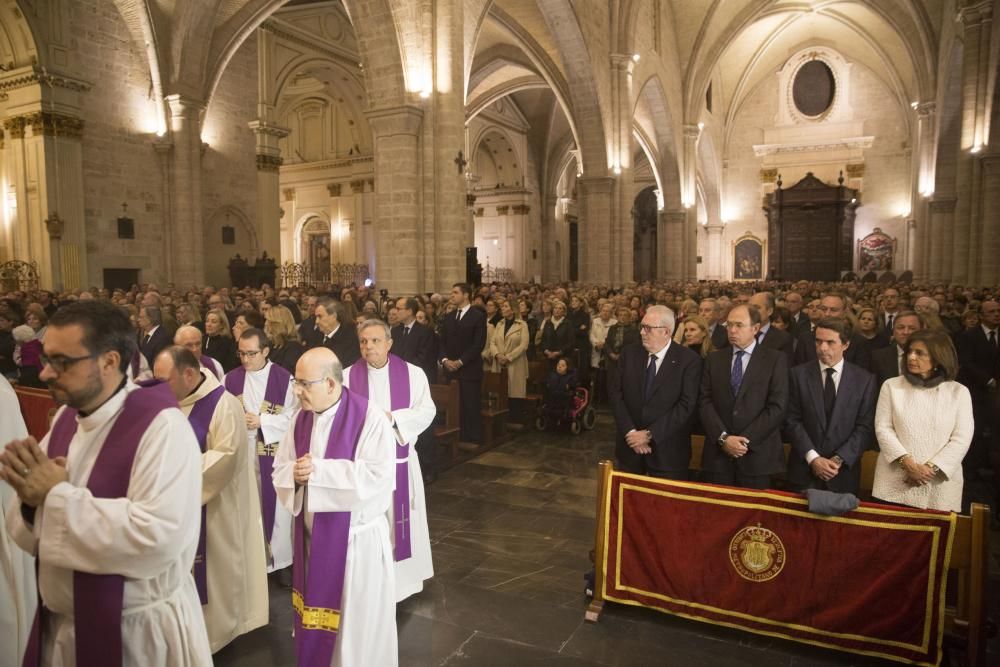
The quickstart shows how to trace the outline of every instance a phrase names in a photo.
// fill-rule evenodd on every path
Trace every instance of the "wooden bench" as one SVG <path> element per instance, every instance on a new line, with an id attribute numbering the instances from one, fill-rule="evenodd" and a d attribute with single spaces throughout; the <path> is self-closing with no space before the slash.
<path id="1" fill-rule="evenodd" d="M 481 410 L 483 426 L 483 444 L 486 449 L 492 448 L 506 433 L 506 418 L 509 412 L 508 401 L 508 381 L 506 368 L 498 372 L 484 372 L 482 391 L 484 405 Z"/>
<path id="2" fill-rule="evenodd" d="M 456 453 L 460 430 L 459 413 L 459 386 L 457 381 L 453 381 L 447 384 L 430 384 L 430 393 L 439 415 L 433 426 L 433 434 L 436 442 L 443 442 L 450 445 L 453 457 Z"/>

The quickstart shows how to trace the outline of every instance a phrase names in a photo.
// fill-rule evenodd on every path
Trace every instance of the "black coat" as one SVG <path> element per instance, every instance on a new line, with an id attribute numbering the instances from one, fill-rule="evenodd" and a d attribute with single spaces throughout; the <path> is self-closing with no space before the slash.
<path id="1" fill-rule="evenodd" d="M 457 310 L 446 315 L 442 321 L 440 345 L 437 354 L 439 363 L 445 359 L 462 362 L 462 366 L 455 373 L 449 373 L 449 376 L 461 380 L 475 380 L 483 378 L 483 364 L 481 355 L 486 342 L 486 319 L 485 312 L 475 307 L 469 307 L 462 319 L 457 319 Z"/>
<path id="2" fill-rule="evenodd" d="M 293 375 L 295 374 L 295 367 L 299 359 L 304 352 L 304 348 L 298 341 L 289 341 L 279 348 L 272 347 L 268 359 L 274 364 L 283 368 Z"/>
<path id="3" fill-rule="evenodd" d="M 844 460 L 840 472 L 825 485 L 827 489 L 842 493 L 857 493 L 860 485 L 861 457 L 874 438 L 874 418 L 877 396 L 877 383 L 874 375 L 848 362 L 844 364 L 831 419 L 827 422 L 824 404 L 824 377 L 821 373 L 819 363 L 808 362 L 790 370 L 789 404 L 785 425 L 785 434 L 792 447 L 787 466 L 787 480 L 798 487 L 806 487 L 815 479 L 805 458 L 810 449 L 827 459 L 837 454 Z"/>
<path id="4" fill-rule="evenodd" d="M 543 329 L 540 348 L 543 355 L 546 350 L 560 352 L 560 358 L 567 358 L 573 360 L 572 355 L 576 345 L 576 338 L 572 323 L 569 317 L 565 317 L 556 328 L 551 319 L 546 321 Z"/>
<path id="5" fill-rule="evenodd" d="M 417 322 L 413 322 L 410 332 L 403 338 L 404 327 L 401 323 L 391 330 L 391 334 L 393 342 L 392 353 L 423 370 L 429 383 L 437 383 L 437 368 L 438 342 L 436 334 L 427 327 Z"/>
<path id="6" fill-rule="evenodd" d="M 720 350 L 728 346 L 729 346 L 728 333 L 726 328 L 720 321 L 711 332 L 711 338 L 713 346 L 716 350 Z"/>
<path id="7" fill-rule="evenodd" d="M 325 347 L 334 352 L 344 368 L 348 368 L 360 358 L 359 338 L 353 324 L 340 323 L 333 335 L 325 338 L 321 333 L 319 339 L 313 347 Z"/>
<path id="8" fill-rule="evenodd" d="M 786 355 L 789 366 L 792 365 L 794 357 L 794 348 L 792 335 L 787 332 L 776 328 L 772 325 L 760 341 L 761 346 L 783 352 Z"/>
<path id="9" fill-rule="evenodd" d="M 645 397 L 645 375 L 650 355 L 640 342 L 624 347 L 617 367 L 619 376 L 617 382 L 609 382 L 609 396 L 615 417 L 617 436 L 615 448 L 616 456 L 626 469 L 638 469 L 641 457 L 646 456 L 645 467 L 651 473 L 688 471 L 691 454 L 691 430 L 692 418 L 697 409 L 702 363 L 698 354 L 680 344 L 670 343 L 655 377 L 651 394 Z M 652 437 L 652 454 L 637 455 L 626 443 L 625 436 L 630 430 L 648 430 Z"/>
<path id="10" fill-rule="evenodd" d="M 846 360 L 866 370 L 871 370 L 871 349 L 865 338 L 857 333 L 851 335 L 849 346 L 843 355 Z M 795 348 L 794 365 L 798 365 L 810 361 L 817 361 L 815 346 L 815 332 L 810 329 L 803 329 L 799 336 L 798 342 Z"/>
<path id="11" fill-rule="evenodd" d="M 711 353 L 707 358 L 702 376 L 700 399 L 700 416 L 706 435 L 702 461 L 703 471 L 726 472 L 729 458 L 717 443 L 722 432 L 745 437 L 750 441 L 748 454 L 734 460 L 742 474 L 750 476 L 769 475 L 785 470 L 785 461 L 781 432 L 788 401 L 788 367 L 786 354 L 757 345 L 754 349 L 749 362 L 745 362 L 744 375 L 737 396 L 733 396 L 730 386 L 731 370 L 734 350 L 730 347 Z"/>
<path id="12" fill-rule="evenodd" d="M 207 356 L 214 358 L 221 364 L 225 372 L 228 373 L 239 365 L 236 342 L 233 338 L 221 336 L 205 336 L 203 342 L 203 353 Z"/>
<path id="13" fill-rule="evenodd" d="M 890 346 L 881 348 L 872 352 L 871 361 L 871 369 L 876 378 L 879 390 L 884 382 L 900 375 L 898 348 L 896 344 L 891 344 Z"/>
<path id="14" fill-rule="evenodd" d="M 159 325 L 154 331 L 148 342 L 145 334 L 140 334 L 139 343 L 140 352 L 145 356 L 145 357 L 151 369 L 158 354 L 171 345 L 173 341 L 173 337 L 170 331 L 163 325 Z"/>

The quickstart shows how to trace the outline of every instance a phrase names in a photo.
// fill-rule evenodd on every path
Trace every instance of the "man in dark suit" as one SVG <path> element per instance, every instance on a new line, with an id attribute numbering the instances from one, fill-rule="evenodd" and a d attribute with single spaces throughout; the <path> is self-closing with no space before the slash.
<path id="1" fill-rule="evenodd" d="M 394 354 L 422 369 L 427 377 L 428 383 L 437 383 L 437 344 L 436 335 L 430 329 L 416 321 L 415 316 L 420 304 L 414 297 L 408 298 L 399 298 L 396 303 L 396 307 L 399 323 L 391 331 Z"/>
<path id="2" fill-rule="evenodd" d="M 300 337 L 304 346 L 307 348 L 315 347 L 318 343 L 322 341 L 322 335 L 317 326 L 315 314 L 315 309 L 317 302 L 317 297 L 313 296 L 309 296 L 305 298 L 304 311 L 306 315 L 298 325 Z"/>
<path id="3" fill-rule="evenodd" d="M 670 343 L 676 320 L 670 308 L 658 305 L 648 308 L 640 326 L 641 343 L 623 347 L 618 367 L 619 380 L 610 384 L 615 388 L 611 398 L 617 429 L 615 453 L 619 468 L 627 472 L 677 480 L 687 480 L 691 453 L 691 420 L 697 407 L 701 370 L 700 356 L 682 345 Z"/>
<path id="4" fill-rule="evenodd" d="M 345 310 L 342 303 L 329 296 L 323 296 L 318 299 L 315 311 L 316 322 L 322 337 L 314 343 L 313 347 L 326 347 L 334 352 L 346 369 L 361 357 L 358 336 L 353 322 L 344 322 L 344 316 Z"/>
<path id="5" fill-rule="evenodd" d="M 844 355 L 847 360 L 867 370 L 871 369 L 871 356 L 870 349 L 863 336 L 855 332 L 851 336 L 851 343 Z M 831 317 L 846 319 L 847 302 L 843 296 L 838 294 L 828 294 L 821 299 L 817 308 L 818 314 L 817 319 Z M 794 365 L 817 360 L 814 333 L 811 329 L 809 330 L 803 329 L 795 348 Z"/>
<path id="6" fill-rule="evenodd" d="M 702 300 L 699 304 L 699 314 L 705 321 L 708 326 L 709 335 L 715 348 L 720 349 L 728 345 L 728 334 L 724 323 L 720 321 L 721 308 L 715 299 L 708 298 Z"/>
<path id="7" fill-rule="evenodd" d="M 876 377 L 878 390 L 887 379 L 899 376 L 903 368 L 904 361 L 904 350 L 909 337 L 913 332 L 923 329 L 923 323 L 919 316 L 913 311 L 901 311 L 893 315 L 892 345 L 887 346 L 873 351 L 871 357 L 871 369 Z"/>
<path id="8" fill-rule="evenodd" d="M 700 418 L 706 434 L 702 460 L 703 478 L 705 482 L 761 489 L 769 488 L 771 476 L 786 469 L 781 432 L 788 400 L 788 361 L 784 353 L 757 345 L 755 337 L 760 328 L 761 314 L 752 306 L 738 305 L 732 308 L 727 319 L 730 347 L 710 353 L 703 370 L 700 397 Z"/>
<path id="9" fill-rule="evenodd" d="M 811 328 L 811 323 L 810 319 L 803 309 L 804 303 L 802 296 L 797 292 L 787 292 L 784 297 L 784 302 L 785 306 L 789 311 L 792 317 L 788 331 L 792 336 L 794 341 L 804 328 Z"/>
<path id="10" fill-rule="evenodd" d="M 761 327 L 756 336 L 757 342 L 763 347 L 780 351 L 786 355 L 789 365 L 793 363 L 794 348 L 792 336 L 788 332 L 772 327 L 770 319 L 775 307 L 775 298 L 771 292 L 758 292 L 751 297 L 750 304 L 754 306 L 760 311 L 761 319 Z"/>
<path id="11" fill-rule="evenodd" d="M 878 331 L 892 335 L 896 318 L 901 314 L 899 308 L 900 295 L 897 289 L 891 287 L 883 290 L 877 324 Z"/>
<path id="12" fill-rule="evenodd" d="M 784 430 L 792 446 L 787 469 L 787 480 L 797 490 L 816 488 L 857 495 L 860 485 L 862 455 L 873 439 L 876 398 L 876 380 L 872 374 L 845 360 L 844 355 L 850 340 L 845 322 L 836 318 L 826 318 L 816 322 L 815 337 L 818 362 L 802 364 L 791 369 L 789 404 Z"/>
<path id="13" fill-rule="evenodd" d="M 481 401 L 483 372 L 482 353 L 486 340 L 486 316 L 482 310 L 472 307 L 470 302 L 471 290 L 469 284 L 457 283 L 452 288 L 450 301 L 457 309 L 443 318 L 441 338 L 438 354 L 440 363 L 447 373 L 446 378 L 459 380 L 460 416 L 460 439 L 465 442 L 480 443 L 482 438 Z"/>
<path id="14" fill-rule="evenodd" d="M 137 321 L 141 331 L 140 350 L 147 360 L 151 369 L 155 359 L 161 351 L 172 344 L 173 333 L 166 330 L 162 323 L 162 314 L 159 308 L 154 306 L 143 306 L 139 311 Z"/>
<path id="15" fill-rule="evenodd" d="M 996 442 L 1000 437 L 1000 362 L 1000 303 L 994 300 L 983 301 L 980 310 L 980 326 L 962 333 L 958 340 L 959 371 L 958 380 L 968 388 L 972 398 L 976 435 L 965 461 L 967 474 L 977 476 L 979 469 L 987 466 L 990 441 Z"/>

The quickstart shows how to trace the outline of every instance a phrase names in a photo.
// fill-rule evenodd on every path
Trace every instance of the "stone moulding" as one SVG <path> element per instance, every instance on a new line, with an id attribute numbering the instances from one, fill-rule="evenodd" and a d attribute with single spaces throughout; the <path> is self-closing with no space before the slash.
<path id="1" fill-rule="evenodd" d="M 863 136 L 838 139 L 827 141 L 798 142 L 778 144 L 762 144 L 753 146 L 755 156 L 760 157 L 781 154 L 832 151 L 848 149 L 866 149 L 872 147 L 875 136 Z"/>

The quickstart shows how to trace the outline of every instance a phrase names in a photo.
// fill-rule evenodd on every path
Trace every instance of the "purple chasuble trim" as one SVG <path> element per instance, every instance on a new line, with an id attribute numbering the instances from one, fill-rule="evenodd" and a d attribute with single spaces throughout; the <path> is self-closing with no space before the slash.
<path id="1" fill-rule="evenodd" d="M 274 454 L 258 453 L 262 515 L 264 527 L 265 542 L 269 546 L 272 540 L 277 499 L 276 492 L 273 485 L 272 477 Z M 264 401 L 276 407 L 283 408 L 286 394 L 292 376 L 284 368 L 271 363 L 267 383 L 265 389 Z M 247 371 L 241 367 L 235 369 L 226 375 L 224 384 L 227 390 L 242 401 Z M 257 442 L 265 444 L 262 430 L 257 430 Z"/>
<path id="2" fill-rule="evenodd" d="M 342 603 L 351 519 L 351 512 L 319 512 L 314 514 L 307 564 L 305 554 L 305 508 L 295 517 L 293 575 L 293 606 L 295 610 L 295 641 L 299 665 L 330 665 L 342 619 Z M 343 386 L 339 409 L 333 418 L 324 459 L 354 460 L 366 416 L 369 401 Z M 294 439 L 297 459 L 310 452 L 315 413 L 302 410 L 294 422 Z"/>
<path id="3" fill-rule="evenodd" d="M 101 447 L 86 486 L 95 498 L 121 498 L 127 496 L 134 460 L 142 437 L 151 423 L 162 411 L 179 406 L 168 385 L 153 381 L 142 383 L 127 395 L 122 409 Z M 76 663 L 80 665 L 121 665 L 123 657 L 121 626 L 125 577 L 118 575 L 101 575 L 73 571 L 73 593 Z M 68 407 L 62 412 L 51 430 L 46 454 L 51 458 L 67 455 L 70 443 L 77 430 L 77 410 Z M 26 667 L 39 665 L 41 657 L 41 603 L 23 663 Z"/>
<path id="4" fill-rule="evenodd" d="M 224 386 L 220 386 L 194 403 L 188 416 L 188 420 L 193 429 L 202 454 L 206 453 L 207 445 L 207 438 L 215 411 L 225 391 Z M 207 511 L 207 505 L 201 505 L 201 521 L 199 539 L 193 569 L 193 573 L 201 604 L 208 604 L 207 579 L 207 531 L 206 527 Z"/>
<path id="5" fill-rule="evenodd" d="M 410 453 L 410 443 L 400 445 L 397 441 L 396 452 L 396 487 L 393 494 L 394 560 L 398 562 L 412 558 L 412 549 L 410 525 L 410 505 L 408 460 Z M 390 399 L 390 411 L 410 408 L 410 386 L 407 362 L 401 358 L 390 353 L 388 357 L 388 364 Z M 369 400 L 368 365 L 362 358 L 350 368 L 351 388 Z"/>

